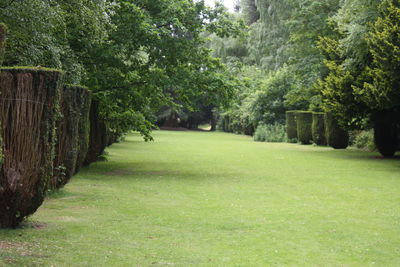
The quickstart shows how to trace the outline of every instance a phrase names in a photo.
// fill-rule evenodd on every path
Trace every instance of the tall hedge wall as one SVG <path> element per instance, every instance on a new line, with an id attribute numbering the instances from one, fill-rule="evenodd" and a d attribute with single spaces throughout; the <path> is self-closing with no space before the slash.
<path id="1" fill-rule="evenodd" d="M 349 136 L 348 131 L 344 130 L 339 126 L 337 121 L 334 116 L 330 113 L 325 113 L 325 117 L 326 137 L 328 145 L 336 149 L 344 149 L 348 147 L 349 141 Z"/>
<path id="2" fill-rule="evenodd" d="M 398 147 L 398 132 L 399 130 L 398 121 L 400 118 L 396 118 L 396 113 L 392 111 L 388 110 L 386 111 L 381 111 L 375 114 L 372 118 L 374 125 L 374 141 L 377 148 L 380 153 L 385 157 L 393 157 Z"/>
<path id="3" fill-rule="evenodd" d="M 0 23 L 0 67 L 3 63 L 5 50 L 5 41 L 6 37 L 7 29 L 6 25 L 2 23 Z"/>
<path id="4" fill-rule="evenodd" d="M 325 133 L 325 113 L 319 112 L 313 112 L 312 128 L 312 132 L 313 142 L 318 145 L 326 145 L 327 143 Z"/>
<path id="5" fill-rule="evenodd" d="M 53 173 L 54 148 L 56 140 L 55 125 L 59 106 L 60 90 L 62 79 L 62 73 L 56 70 L 13 68 L 2 68 L 0 72 L 0 118 L 2 131 L 1 136 L 3 141 L 2 146 L 4 154 L 3 166 L 0 170 L 0 227 L 15 227 L 27 216 L 35 212 L 43 202 L 49 181 Z"/>
<path id="6" fill-rule="evenodd" d="M 61 117 L 57 124 L 57 133 L 56 156 L 54 162 L 54 175 L 51 181 L 51 186 L 53 189 L 62 187 L 68 182 L 71 177 L 75 174 L 79 149 L 79 137 L 80 139 L 79 130 L 82 113 L 81 115 L 81 111 L 85 97 L 85 92 L 87 89 L 76 86 L 65 85 L 63 89 L 61 100 Z"/>
<path id="7" fill-rule="evenodd" d="M 78 172 L 82 166 L 85 160 L 88 150 L 89 144 L 90 126 L 90 122 L 89 118 L 91 102 L 91 95 L 90 91 L 86 88 L 81 87 L 77 87 L 78 94 L 81 96 L 79 105 L 80 109 L 80 117 L 78 129 L 78 136 L 79 134 L 78 143 L 78 150 L 76 163 L 75 172 Z"/>
<path id="8" fill-rule="evenodd" d="M 312 112 L 306 111 L 296 111 L 297 133 L 298 141 L 302 144 L 310 144 L 312 141 L 312 121 L 313 117 L 312 116 Z"/>
<path id="9" fill-rule="evenodd" d="M 296 115 L 296 111 L 292 110 L 293 111 L 286 111 L 286 128 L 287 138 L 289 142 L 297 142 L 297 126 Z"/>
<path id="10" fill-rule="evenodd" d="M 90 126 L 89 145 L 87 153 L 84 161 L 84 165 L 88 165 L 98 160 L 98 159 L 103 153 L 108 144 L 107 126 L 104 120 L 100 119 L 99 114 L 99 102 L 93 99 L 91 103 L 89 119 L 90 121 Z"/>

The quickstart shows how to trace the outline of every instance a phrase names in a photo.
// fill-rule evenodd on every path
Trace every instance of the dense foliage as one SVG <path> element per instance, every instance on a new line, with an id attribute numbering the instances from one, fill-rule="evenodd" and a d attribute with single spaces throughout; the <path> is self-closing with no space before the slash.
<path id="1" fill-rule="evenodd" d="M 249 26 L 246 35 L 239 38 L 220 38 L 214 35 L 209 44 L 214 55 L 230 66 L 230 71 L 240 78 L 241 86 L 237 87 L 237 96 L 230 108 L 223 110 L 220 122 L 224 122 L 224 116 L 228 115 L 232 124 L 229 128 L 236 132 L 251 134 L 254 131 L 243 131 L 248 128 L 255 129 L 260 124 L 284 123 L 284 115 L 287 110 L 329 111 L 338 121 L 340 127 L 354 130 L 375 128 L 376 143 L 394 147 L 383 155 L 393 154 L 397 148 L 400 125 L 400 42 L 399 38 L 400 26 L 400 2 L 395 0 L 325 0 L 321 1 L 309 0 L 257 0 L 241 0 L 241 12 L 236 14 L 236 18 L 243 18 Z M 379 132 L 392 132 L 389 144 L 387 137 L 379 140 Z M 381 114 L 391 114 L 388 122 L 382 123 Z"/>
<path id="2" fill-rule="evenodd" d="M 247 35 L 238 39 L 213 37 L 209 46 L 213 48 L 214 55 L 221 58 L 226 64 L 230 65 L 236 75 L 241 78 L 242 85 L 238 87 L 238 97 L 229 111 L 230 113 L 249 114 L 249 124 L 255 129 L 259 123 L 270 124 L 278 123 L 285 124 L 285 111 L 295 109 L 320 111 L 323 109 L 319 91 L 314 85 L 317 80 L 325 75 L 326 69 L 323 63 L 323 54 L 318 50 L 317 43 L 320 36 L 324 34 L 331 35 L 329 17 L 335 14 L 339 7 L 339 0 L 312 1 L 308 0 L 282 1 L 267 0 L 259 1 L 244 0 L 241 2 L 242 12 L 236 16 L 244 18 L 249 25 Z"/>
<path id="3" fill-rule="evenodd" d="M 67 83 L 85 85 L 93 91 L 93 98 L 99 101 L 99 112 L 101 119 L 108 122 L 108 126 L 112 132 L 122 133 L 132 129 L 140 131 L 148 140 L 155 120 L 155 112 L 163 105 L 191 108 L 195 100 L 207 95 L 207 101 L 217 105 L 225 103 L 232 95 L 231 77 L 225 72 L 224 67 L 219 60 L 210 56 L 210 51 L 203 45 L 205 41 L 202 33 L 206 31 L 221 37 L 238 34 L 241 27 L 241 23 L 231 22 L 221 5 L 211 8 L 205 6 L 203 1 L 183 0 L 174 1 L 158 0 L 118 0 L 114 1 L 104 0 L 89 1 L 81 0 L 65 1 L 61 0 L 49 1 L 32 0 L 28 1 L 20 1 L 4 0 L 0 9 L 0 21 L 6 24 L 9 29 L 4 65 L 25 65 L 50 67 L 65 70 Z"/>

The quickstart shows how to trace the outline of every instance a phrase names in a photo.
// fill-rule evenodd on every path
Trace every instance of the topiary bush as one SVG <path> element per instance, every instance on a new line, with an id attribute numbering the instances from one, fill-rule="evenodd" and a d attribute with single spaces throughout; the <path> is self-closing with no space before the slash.
<path id="1" fill-rule="evenodd" d="M 372 119 L 374 124 L 374 142 L 379 152 L 385 157 L 393 157 L 398 147 L 398 126 L 396 122 L 395 113 L 391 111 L 382 111 L 375 114 Z"/>
<path id="2" fill-rule="evenodd" d="M 2 131 L 2 147 L 4 154 L 4 159 L 0 174 L 0 227 L 15 227 L 26 217 L 35 212 L 42 203 L 48 188 L 48 184 L 53 172 L 54 149 L 56 141 L 55 127 L 59 106 L 60 90 L 63 76 L 60 71 L 37 68 L 1 68 L 0 73 L 0 119 Z"/>
<path id="3" fill-rule="evenodd" d="M 89 144 L 87 153 L 84 161 L 84 165 L 89 165 L 89 164 L 97 161 L 100 156 L 104 153 L 104 151 L 108 144 L 107 127 L 106 122 L 100 118 L 99 113 L 99 101 L 92 99 L 89 116 L 90 124 Z"/>
<path id="4" fill-rule="evenodd" d="M 336 119 L 333 115 L 332 113 L 326 113 L 325 116 L 325 127 L 326 131 L 325 133 L 328 145 L 336 149 L 344 149 L 348 147 L 349 143 L 349 135 L 348 131 L 345 130 L 340 127 Z"/>
<path id="5" fill-rule="evenodd" d="M 286 128 L 287 138 L 288 142 L 295 143 L 297 142 L 297 130 L 296 111 L 291 110 L 293 111 L 286 111 Z"/>
<path id="6" fill-rule="evenodd" d="M 2 23 L 0 23 L 0 67 L 3 63 L 5 50 L 5 44 L 7 29 L 6 25 Z"/>
<path id="7" fill-rule="evenodd" d="M 89 115 L 90 111 L 91 101 L 91 95 L 90 91 L 86 88 L 82 87 L 77 87 L 78 95 L 80 95 L 79 104 L 79 108 L 80 116 L 78 128 L 78 147 L 76 163 L 75 170 L 75 174 L 79 171 L 83 164 L 86 157 L 89 145 L 90 125 Z"/>
<path id="8" fill-rule="evenodd" d="M 268 124 L 270 125 L 261 124 L 257 127 L 253 137 L 254 141 L 265 142 L 286 142 L 286 135 L 285 128 L 283 125 L 279 124 L 275 123 L 277 124 Z"/>
<path id="9" fill-rule="evenodd" d="M 298 141 L 302 144 L 311 144 L 312 140 L 312 118 L 313 120 L 312 112 L 308 111 L 296 111 L 297 133 Z"/>
<path id="10" fill-rule="evenodd" d="M 51 181 L 50 185 L 52 189 L 60 188 L 66 184 L 75 172 L 79 150 L 79 131 L 80 121 L 82 116 L 81 111 L 87 89 L 77 86 L 66 85 L 62 90 L 60 107 L 61 111 L 61 118 L 57 124 L 57 133 L 56 156 L 54 162 L 54 175 Z"/>
<path id="11" fill-rule="evenodd" d="M 313 142 L 318 145 L 326 145 L 327 143 L 325 133 L 325 113 L 319 112 L 313 112 L 312 117 L 312 134 Z"/>

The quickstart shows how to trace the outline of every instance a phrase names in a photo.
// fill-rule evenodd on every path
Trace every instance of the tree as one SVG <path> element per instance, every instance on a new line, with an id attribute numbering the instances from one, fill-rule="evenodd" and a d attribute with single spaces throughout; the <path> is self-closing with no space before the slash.
<path id="1" fill-rule="evenodd" d="M 82 84 L 93 90 L 93 99 L 99 101 L 99 115 L 102 120 L 106 120 L 110 131 L 118 134 L 137 129 L 147 139 L 151 139 L 150 132 L 154 125 L 155 113 L 161 105 L 175 101 L 188 106 L 200 95 L 207 93 L 212 101 L 225 102 L 231 95 L 232 88 L 223 75 L 224 68 L 220 61 L 211 57 L 208 49 L 204 47 L 204 39 L 201 34 L 206 31 L 213 32 L 220 36 L 225 36 L 238 34 L 242 25 L 231 22 L 222 5 L 218 5 L 214 8 L 206 7 L 202 1 L 184 0 L 173 1 L 127 0 L 108 1 L 104 0 L 89 1 L 81 0 L 67 1 L 63 0 L 47 1 L 31 0 L 33 1 L 10 1 L 0 12 L 0 19 L 10 27 L 9 48 L 4 62 L 8 65 L 37 65 L 57 68 L 66 71 L 66 82 L 74 84 Z"/>
<path id="2" fill-rule="evenodd" d="M 375 142 L 379 151 L 385 156 L 392 156 L 398 147 L 397 138 L 400 121 L 398 117 L 400 109 L 399 101 L 400 97 L 399 89 L 400 85 L 399 70 L 399 33 L 400 22 L 399 17 L 400 11 L 398 1 L 386 0 L 382 1 L 367 1 L 361 6 L 346 1 L 336 19 L 337 24 L 336 28 L 339 34 L 337 40 L 326 38 L 321 40 L 327 58 L 326 64 L 330 72 L 323 80 L 319 82 L 327 109 L 332 110 L 341 120 L 342 126 L 353 127 L 360 127 L 366 120 L 370 120 L 375 130 Z"/>
<path id="3" fill-rule="evenodd" d="M 257 0 L 242 0 L 240 4 L 242 12 L 246 21 L 248 25 L 250 25 L 256 22 L 257 22 L 260 17 L 260 14 L 257 8 L 256 1 Z"/>

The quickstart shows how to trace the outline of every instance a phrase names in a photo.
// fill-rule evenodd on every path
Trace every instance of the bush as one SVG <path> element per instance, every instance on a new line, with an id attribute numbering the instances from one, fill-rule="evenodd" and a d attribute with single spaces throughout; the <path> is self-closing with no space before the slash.
<path id="1" fill-rule="evenodd" d="M 65 185 L 69 180 L 79 169 L 82 163 L 83 154 L 86 156 L 89 134 L 89 119 L 88 119 L 90 104 L 90 94 L 87 88 L 79 86 L 65 85 L 62 91 L 60 108 L 61 108 L 62 117 L 57 124 L 57 142 L 55 151 L 56 155 L 54 162 L 55 169 L 53 178 L 50 183 L 50 187 L 53 189 L 57 189 Z"/>
<path id="2" fill-rule="evenodd" d="M 348 147 L 349 143 L 349 135 L 348 131 L 344 130 L 339 126 L 337 121 L 334 116 L 330 113 L 326 113 L 325 115 L 325 119 L 326 137 L 328 145 L 336 149 L 344 149 Z"/>
<path id="3" fill-rule="evenodd" d="M 287 138 L 288 142 L 295 143 L 297 142 L 297 128 L 296 115 L 296 111 L 286 111 L 286 130 Z"/>
<path id="4" fill-rule="evenodd" d="M 285 128 L 283 125 L 275 123 L 275 124 L 266 125 L 262 124 L 259 125 L 256 130 L 253 137 L 255 141 L 266 142 L 286 142 L 286 135 Z"/>
<path id="5" fill-rule="evenodd" d="M 296 112 L 297 130 L 297 135 L 298 139 L 301 144 L 310 144 L 312 140 L 312 121 L 313 119 L 312 112 L 306 111 L 298 111 Z"/>
<path id="6" fill-rule="evenodd" d="M 0 70 L 0 91 L 1 97 L 0 110 L 4 159 L 0 174 L 0 227 L 15 227 L 26 217 L 35 212 L 42 203 L 45 197 L 49 181 L 53 174 L 54 149 L 56 140 L 55 125 L 58 112 L 60 91 L 63 74 L 58 71 L 39 68 L 28 69 L 20 68 L 5 68 Z"/>
<path id="7" fill-rule="evenodd" d="M 325 133 L 325 124 L 324 113 L 320 112 L 314 112 L 312 116 L 313 116 L 312 125 L 312 134 L 313 142 L 317 145 L 326 145 L 327 143 Z"/>
<path id="8" fill-rule="evenodd" d="M 76 163 L 75 172 L 76 174 L 80 170 L 86 157 L 89 145 L 90 125 L 89 115 L 90 111 L 91 103 L 91 93 L 87 88 L 79 87 L 77 89 L 81 91 L 80 96 L 81 94 L 80 103 L 80 117 L 78 129 L 78 136 L 79 134 L 78 143 L 78 150 Z"/>
<path id="9" fill-rule="evenodd" d="M 89 116 L 90 124 L 89 147 L 83 164 L 86 166 L 92 163 L 97 161 L 98 159 L 103 153 L 105 149 L 109 144 L 108 139 L 108 130 L 106 121 L 100 118 L 99 109 L 99 101 L 92 99 Z"/>
<path id="10" fill-rule="evenodd" d="M 374 142 L 379 152 L 385 157 L 393 157 L 398 147 L 398 135 L 397 137 L 398 128 L 395 116 L 398 115 L 393 112 L 389 111 L 382 111 L 374 115 L 373 119 L 374 123 Z"/>
<path id="11" fill-rule="evenodd" d="M 81 98 L 74 86 L 64 86 L 61 93 L 60 110 L 62 115 L 56 125 L 57 142 L 55 148 L 54 171 L 53 177 L 50 182 L 50 189 L 56 189 L 60 188 L 66 184 L 75 172 L 78 147 L 78 128 L 80 116 L 79 107 L 79 99 Z"/>
<path id="12" fill-rule="evenodd" d="M 354 141 L 353 145 L 358 148 L 361 149 L 368 151 L 372 151 L 376 150 L 376 147 L 374 141 L 374 134 L 373 130 L 368 130 L 370 131 L 361 131 L 354 137 Z"/>

